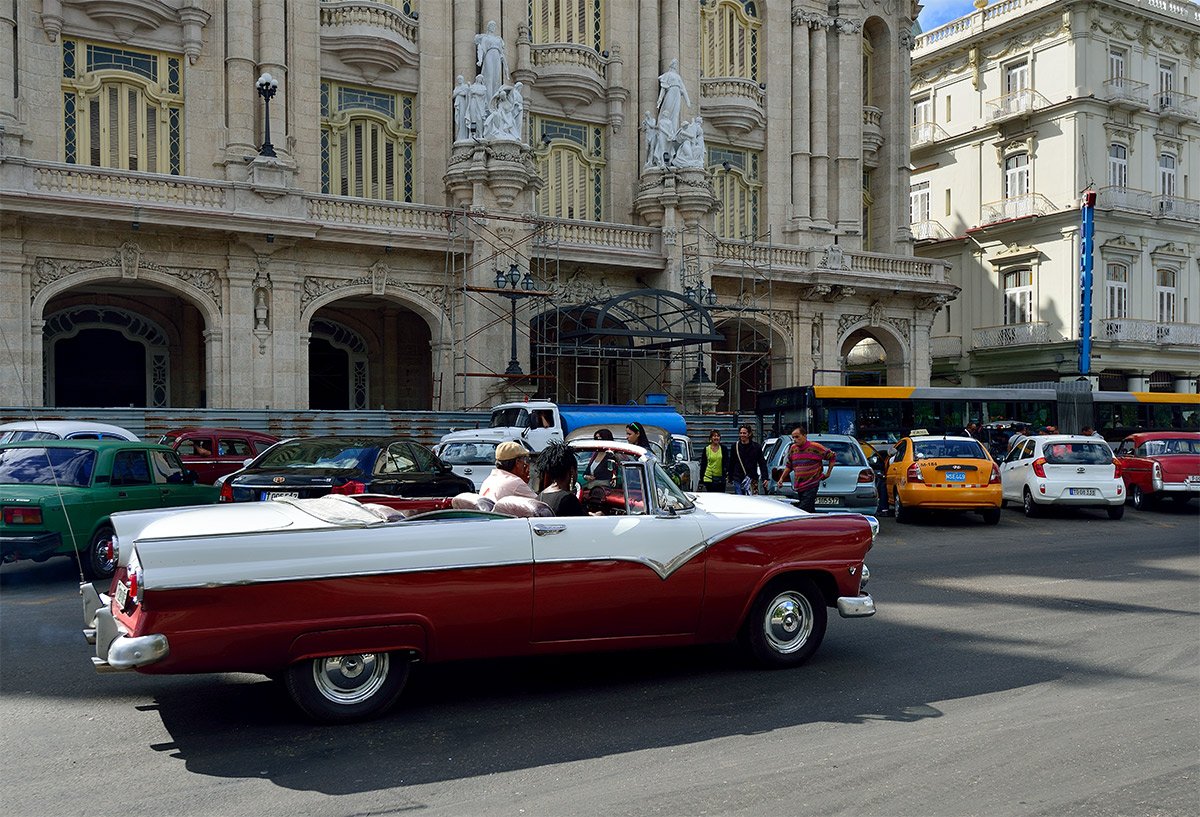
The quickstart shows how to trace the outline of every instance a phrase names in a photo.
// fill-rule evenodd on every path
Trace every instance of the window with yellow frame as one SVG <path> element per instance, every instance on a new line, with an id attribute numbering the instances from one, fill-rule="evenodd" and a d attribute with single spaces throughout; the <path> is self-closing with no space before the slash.
<path id="1" fill-rule="evenodd" d="M 537 168 L 544 185 L 535 195 L 535 208 L 540 214 L 550 217 L 598 221 L 605 221 L 606 205 L 605 175 L 606 151 L 603 126 L 534 116 L 530 120 L 531 144 L 544 146 L 537 151 Z"/>
<path id="2" fill-rule="evenodd" d="M 757 239 L 760 229 L 760 211 L 762 196 L 762 184 L 760 174 L 761 152 L 723 146 L 708 146 L 708 167 L 712 173 L 714 192 L 720 204 L 716 217 L 715 229 L 718 236 L 729 239 Z"/>
<path id="3" fill-rule="evenodd" d="M 601 51 L 603 41 L 603 0 L 528 0 L 528 15 L 532 42 L 536 44 L 567 43 L 583 45 Z"/>
<path id="4" fill-rule="evenodd" d="M 397 91 L 365 88 L 329 81 L 321 81 L 321 188 L 323 193 L 362 198 L 412 202 L 414 193 L 416 132 L 414 125 L 415 96 Z"/>
<path id="5" fill-rule="evenodd" d="M 761 23 L 757 15 L 757 3 L 735 0 L 718 0 L 701 5 L 701 75 L 706 78 L 729 77 L 759 81 L 759 38 Z"/>
<path id="6" fill-rule="evenodd" d="M 66 38 L 62 39 L 62 71 L 63 117 L 62 160 L 67 163 L 133 171 L 179 175 L 182 171 L 183 62 L 181 56 Z"/>

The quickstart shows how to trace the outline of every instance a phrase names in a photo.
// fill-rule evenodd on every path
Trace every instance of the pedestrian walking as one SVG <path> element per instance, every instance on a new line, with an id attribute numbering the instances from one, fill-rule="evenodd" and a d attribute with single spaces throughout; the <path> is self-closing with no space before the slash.
<path id="1" fill-rule="evenodd" d="M 752 432 L 748 424 L 739 427 L 738 439 L 731 451 L 728 473 L 736 494 L 741 495 L 750 495 L 758 493 L 760 474 L 763 486 L 768 485 L 770 477 L 761 446 L 754 441 Z"/>
<path id="2" fill-rule="evenodd" d="M 836 458 L 834 452 L 816 442 L 809 440 L 807 426 L 802 424 L 794 427 L 791 432 L 792 442 L 788 451 L 787 470 L 779 482 L 779 488 L 783 487 L 784 481 L 790 474 L 797 497 L 797 505 L 805 511 L 814 512 L 817 492 L 821 481 L 828 478 L 832 473 Z"/>
<path id="3" fill-rule="evenodd" d="M 700 466 L 700 486 L 702 490 L 710 492 L 726 492 L 726 468 L 727 454 L 721 443 L 721 435 L 719 431 L 713 430 L 710 434 L 710 443 L 701 451 Z"/>

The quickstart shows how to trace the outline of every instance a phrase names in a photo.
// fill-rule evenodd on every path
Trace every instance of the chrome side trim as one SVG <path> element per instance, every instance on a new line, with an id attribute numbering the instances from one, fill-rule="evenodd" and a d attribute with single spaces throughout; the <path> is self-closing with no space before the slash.
<path id="1" fill-rule="evenodd" d="M 169 655 L 169 645 L 166 636 L 161 633 L 138 637 L 122 636 L 113 643 L 108 652 L 108 664 L 115 670 L 131 669 L 148 665 L 161 660 Z"/>
<path id="2" fill-rule="evenodd" d="M 540 536 L 545 536 L 558 534 L 566 531 L 566 525 L 557 523 L 533 523 L 532 528 L 535 535 Z"/>
<path id="3" fill-rule="evenodd" d="M 836 604 L 840 616 L 844 618 L 869 617 L 874 615 L 876 611 L 873 599 L 869 594 L 864 594 L 854 597 L 839 597 Z"/>
<path id="4" fill-rule="evenodd" d="M 759 520 L 726 530 L 709 538 L 702 543 L 706 546 L 711 546 L 733 536 L 752 530 L 784 521 L 812 519 L 822 519 L 824 515 L 813 514 L 804 516 L 790 515 Z"/>

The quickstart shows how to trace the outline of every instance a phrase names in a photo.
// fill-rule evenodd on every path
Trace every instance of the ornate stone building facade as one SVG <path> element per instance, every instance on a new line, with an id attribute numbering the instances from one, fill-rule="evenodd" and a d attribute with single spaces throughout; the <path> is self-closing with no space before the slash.
<path id="1" fill-rule="evenodd" d="M 929 382 L 929 333 L 937 310 L 956 294 L 942 261 L 914 258 L 907 215 L 909 33 L 916 7 L 909 1 L 674 0 L 373 0 L 218 2 L 211 0 L 0 0 L 0 62 L 0 195 L 3 199 L 0 323 L 9 364 L 0 372 L 0 404 L 306 409 L 468 409 L 521 393 L 584 401 L 627 401 L 650 391 L 670 392 L 684 408 L 749 410 L 763 388 L 857 377 L 913 386 Z M 266 74 L 276 81 L 269 101 L 257 92 Z"/>
<path id="2" fill-rule="evenodd" d="M 917 37 L 912 70 L 912 159 L 911 218 L 919 256 L 951 262 L 953 279 L 963 294 L 935 323 L 933 384 L 984 385 L 1077 378 L 1080 374 L 1080 200 L 1085 188 L 1096 192 L 1092 298 L 1092 379 L 1101 389 L 1195 392 L 1200 371 L 1200 202 L 1196 188 L 1200 155 L 1200 4 L 1175 0 L 1005 0 Z"/>

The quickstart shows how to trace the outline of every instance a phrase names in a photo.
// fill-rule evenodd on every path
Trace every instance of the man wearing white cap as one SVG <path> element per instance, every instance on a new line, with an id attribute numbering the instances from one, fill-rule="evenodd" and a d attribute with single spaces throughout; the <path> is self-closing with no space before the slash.
<path id="1" fill-rule="evenodd" d="M 496 467 L 485 480 L 479 490 L 481 496 L 496 500 L 509 496 L 516 496 L 536 499 L 537 495 L 528 484 L 531 468 L 530 457 L 531 453 L 519 443 L 510 441 L 499 444 L 496 448 Z"/>

